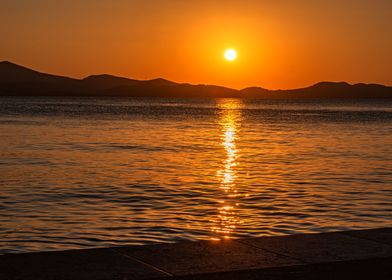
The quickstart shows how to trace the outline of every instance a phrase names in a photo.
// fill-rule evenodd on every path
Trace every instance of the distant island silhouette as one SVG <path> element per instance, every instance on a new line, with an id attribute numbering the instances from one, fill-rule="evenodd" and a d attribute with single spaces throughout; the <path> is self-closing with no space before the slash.
<path id="1" fill-rule="evenodd" d="M 184 83 L 177 83 L 160 78 L 151 80 L 137 80 L 109 75 L 94 75 L 81 79 L 77 79 L 43 73 L 3 60 L 0 64 L 0 96 L 92 96 L 96 97 L 101 96 L 144 97 L 186 97 L 193 98 L 197 97 L 220 98 L 249 98 L 272 99 L 324 99 L 347 98 L 353 99 L 358 98 L 392 98 L 392 87 L 376 84 L 365 84 L 361 83 L 352 85 L 345 82 L 320 82 L 314 85 L 304 88 L 284 90 L 270 90 L 259 87 L 250 87 L 240 90 L 214 85 L 195 85 Z"/>

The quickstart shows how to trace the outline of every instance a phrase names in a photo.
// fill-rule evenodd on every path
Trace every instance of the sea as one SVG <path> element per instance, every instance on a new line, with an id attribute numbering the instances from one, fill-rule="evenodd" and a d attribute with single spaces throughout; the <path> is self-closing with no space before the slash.
<path id="1" fill-rule="evenodd" d="M 386 227 L 392 227 L 392 100 L 266 100 L 244 99 L 92 98 L 58 97 L 0 97 L 0 254 L 158 243 L 188 240 L 214 240 Z"/>

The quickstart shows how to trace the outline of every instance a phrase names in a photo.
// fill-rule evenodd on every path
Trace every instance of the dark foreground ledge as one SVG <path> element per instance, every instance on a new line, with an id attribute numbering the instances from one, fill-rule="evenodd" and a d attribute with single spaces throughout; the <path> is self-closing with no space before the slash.
<path id="1" fill-rule="evenodd" d="M 266 237 L 223 241 L 219 242 L 208 241 L 161 244 L 145 246 L 132 246 L 97 249 L 18 254 L 8 254 L 0 256 L 0 279 L 8 280 L 19 279 L 37 279 L 41 280 L 52 279 L 60 280 L 65 279 L 163 279 L 250 279 L 299 279 L 392 279 L 392 228 L 379 229 L 271 237 Z"/>

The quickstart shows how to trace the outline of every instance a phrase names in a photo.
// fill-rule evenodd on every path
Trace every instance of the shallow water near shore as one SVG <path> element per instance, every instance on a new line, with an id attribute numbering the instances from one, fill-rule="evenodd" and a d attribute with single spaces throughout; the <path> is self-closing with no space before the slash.
<path id="1" fill-rule="evenodd" d="M 232 238 L 392 226 L 392 100 L 332 100 L 278 101 L 225 99 L 67 98 L 11 98 L 0 98 L 0 253 L 37 251 L 190 240 Z"/>

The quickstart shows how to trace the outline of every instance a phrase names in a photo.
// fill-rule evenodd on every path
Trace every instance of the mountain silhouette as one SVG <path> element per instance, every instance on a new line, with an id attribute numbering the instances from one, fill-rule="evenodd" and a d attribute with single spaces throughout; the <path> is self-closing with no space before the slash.
<path id="1" fill-rule="evenodd" d="M 254 98 L 267 99 L 308 99 L 319 98 L 323 99 L 334 98 L 392 98 L 392 87 L 375 84 L 365 84 L 361 83 L 352 85 L 345 82 L 321 82 L 305 88 L 284 90 L 270 90 L 259 87 L 249 87 L 241 90 L 237 90 L 225 87 L 210 85 L 195 85 L 184 83 L 177 83 L 160 78 L 151 80 L 139 80 L 131 79 L 104 74 L 89 76 L 83 79 L 77 79 L 49 74 L 36 71 L 7 61 L 0 62 L 0 96 L 113 96 L 136 97 L 207 97 L 211 98 L 222 97 Z"/>

